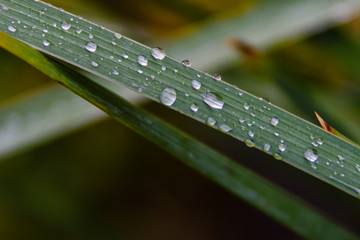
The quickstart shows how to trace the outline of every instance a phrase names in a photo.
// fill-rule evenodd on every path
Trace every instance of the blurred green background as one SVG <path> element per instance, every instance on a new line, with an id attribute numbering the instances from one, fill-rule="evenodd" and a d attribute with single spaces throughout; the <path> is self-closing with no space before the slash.
<path id="1" fill-rule="evenodd" d="M 261 239 L 274 236 L 278 239 L 300 239 L 295 234 L 273 220 L 203 177 L 154 145 L 113 120 L 107 118 L 95 123 L 81 127 L 64 136 L 43 143 L 36 147 L 9 157 L 0 163 L 0 239 L 215 239 Z M 360 142 L 360 66 L 360 19 L 354 14 L 345 24 L 319 25 L 312 27 L 295 38 L 283 38 L 265 49 L 253 43 L 229 36 L 228 46 L 239 58 L 218 70 L 224 79 L 255 95 L 263 97 L 295 114 L 315 123 L 314 109 L 334 127 L 353 140 Z M 203 0 L 135 0 L 131 1 L 99 0 L 77 0 L 69 1 L 53 0 L 48 2 L 126 35 L 138 41 L 151 45 L 169 45 L 180 36 L 197 32 L 196 28 L 212 21 L 220 21 L 228 16 L 246 14 L 267 1 Z M 262 175 L 312 204 L 335 220 L 359 234 L 360 210 L 358 200 L 312 177 L 257 150 L 247 148 L 236 140 L 153 102 L 146 102 L 143 107 Z M 3 107 L 49 86 L 57 84 L 7 52 L 0 50 L 0 103 Z M 276 0 L 277 4 L 286 1 Z"/>

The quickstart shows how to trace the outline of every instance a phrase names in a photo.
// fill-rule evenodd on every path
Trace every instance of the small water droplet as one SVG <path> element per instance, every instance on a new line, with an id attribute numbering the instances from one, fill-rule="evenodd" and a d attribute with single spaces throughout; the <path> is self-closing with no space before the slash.
<path id="1" fill-rule="evenodd" d="M 282 160 L 282 156 L 280 154 L 276 153 L 275 154 L 274 152 L 273 157 L 278 160 Z"/>
<path id="2" fill-rule="evenodd" d="M 340 161 L 344 160 L 344 158 L 340 153 L 337 157 Z"/>
<path id="3" fill-rule="evenodd" d="M 161 68 L 162 71 L 165 71 L 166 69 L 165 65 L 164 67 L 163 65 Z"/>
<path id="4" fill-rule="evenodd" d="M 244 123 L 245 121 L 245 120 L 242 116 L 239 120 L 240 123 Z"/>
<path id="5" fill-rule="evenodd" d="M 215 125 L 216 121 L 216 120 L 210 117 L 207 119 L 207 123 L 211 125 Z"/>
<path id="6" fill-rule="evenodd" d="M 284 152 L 286 151 L 286 145 L 282 143 L 281 142 L 278 146 L 279 151 Z"/>
<path id="7" fill-rule="evenodd" d="M 83 31 L 80 29 L 76 29 L 75 33 L 76 32 L 78 34 L 79 34 Z"/>
<path id="8" fill-rule="evenodd" d="M 238 92 L 238 95 L 241 96 L 243 95 L 243 92 L 239 91 L 241 92 Z"/>
<path id="9" fill-rule="evenodd" d="M 266 144 L 265 142 L 264 147 L 263 149 L 266 151 L 269 151 L 271 147 L 271 145 L 267 143 Z"/>
<path id="10" fill-rule="evenodd" d="M 304 154 L 304 158 L 309 161 L 312 162 L 316 162 L 318 159 L 318 155 L 316 150 L 309 148 L 305 150 Z"/>
<path id="11" fill-rule="evenodd" d="M 214 74 L 213 77 L 215 80 L 221 80 L 222 78 L 221 79 L 221 75 L 217 74 Z"/>
<path id="12" fill-rule="evenodd" d="M 355 167 L 358 172 L 360 172 L 360 165 L 358 164 L 356 164 Z"/>
<path id="13" fill-rule="evenodd" d="M 123 37 L 118 33 L 114 33 L 114 37 L 118 39 L 121 39 Z"/>
<path id="14" fill-rule="evenodd" d="M 137 60 L 138 64 L 139 64 L 143 66 L 147 66 L 148 64 L 148 60 L 145 56 L 141 55 L 139 55 Z"/>
<path id="15" fill-rule="evenodd" d="M 247 101 L 246 104 L 245 102 L 243 106 L 245 110 L 248 110 L 250 107 L 250 105 Z"/>
<path id="16" fill-rule="evenodd" d="M 88 39 L 92 39 L 94 37 L 93 34 L 89 33 L 88 37 L 90 38 Z"/>
<path id="17" fill-rule="evenodd" d="M 97 44 L 91 41 L 90 41 L 85 45 L 85 49 L 90 52 L 95 52 L 97 48 Z"/>
<path id="18" fill-rule="evenodd" d="M 15 32 L 18 30 L 14 27 L 9 25 L 8 28 L 9 31 L 11 32 Z"/>
<path id="19" fill-rule="evenodd" d="M 253 135 L 255 135 L 253 131 L 249 130 L 248 133 L 249 137 L 251 137 L 251 138 L 255 136 Z"/>
<path id="20" fill-rule="evenodd" d="M 253 140 L 249 139 L 247 139 L 243 142 L 245 142 L 246 146 L 250 147 L 254 147 L 255 146 L 255 142 L 254 144 Z"/>
<path id="21" fill-rule="evenodd" d="M 122 54 L 123 58 L 128 59 L 129 55 L 127 53 L 123 53 L 125 54 Z"/>
<path id="22" fill-rule="evenodd" d="M 191 67 L 191 62 L 190 61 L 186 59 L 187 60 L 183 60 L 182 63 L 184 65 L 188 67 Z"/>
<path id="23" fill-rule="evenodd" d="M 224 104 L 224 102 L 222 98 L 217 94 L 210 92 L 208 93 L 200 95 L 203 97 L 203 101 L 212 108 L 217 109 L 222 109 Z"/>
<path id="24" fill-rule="evenodd" d="M 280 134 L 278 132 L 274 132 L 275 137 L 276 136 L 279 136 Z"/>
<path id="25" fill-rule="evenodd" d="M 68 30 L 70 29 L 71 25 L 65 21 L 62 21 L 61 26 L 62 29 L 67 31 Z"/>
<path id="26" fill-rule="evenodd" d="M 48 33 L 48 29 L 42 29 L 42 32 L 47 33 Z"/>
<path id="27" fill-rule="evenodd" d="M 199 90 L 201 87 L 201 83 L 200 82 L 196 80 L 192 80 L 192 82 L 191 83 L 193 88 L 197 90 Z"/>
<path id="28" fill-rule="evenodd" d="M 175 68 L 173 71 L 176 73 L 179 71 Z"/>
<path id="29" fill-rule="evenodd" d="M 98 67 L 99 65 L 97 62 L 93 61 L 91 61 L 91 65 L 94 67 Z"/>
<path id="30" fill-rule="evenodd" d="M 171 88 L 165 88 L 162 92 L 160 96 L 160 100 L 164 105 L 168 106 L 172 106 L 175 101 L 176 101 L 176 97 L 177 97 L 175 89 Z"/>
<path id="31" fill-rule="evenodd" d="M 193 112 L 197 112 L 199 108 L 198 105 L 194 104 L 193 103 L 190 107 L 190 108 Z"/>
<path id="32" fill-rule="evenodd" d="M 119 72 L 117 70 L 113 70 L 112 74 L 117 75 L 119 75 Z"/>
<path id="33" fill-rule="evenodd" d="M 43 40 L 43 45 L 46 47 L 50 46 L 50 42 L 46 40 Z"/>
<path id="34" fill-rule="evenodd" d="M 278 125 L 279 121 L 279 119 L 275 117 L 272 117 L 271 122 L 270 120 L 271 125 L 276 126 Z"/>
<path id="35" fill-rule="evenodd" d="M 140 69 L 138 69 L 137 72 L 141 74 L 144 72 Z"/>
<path id="36" fill-rule="evenodd" d="M 225 124 L 221 124 L 219 127 L 220 129 L 226 132 L 228 132 L 232 130 L 233 129 L 229 126 Z"/>

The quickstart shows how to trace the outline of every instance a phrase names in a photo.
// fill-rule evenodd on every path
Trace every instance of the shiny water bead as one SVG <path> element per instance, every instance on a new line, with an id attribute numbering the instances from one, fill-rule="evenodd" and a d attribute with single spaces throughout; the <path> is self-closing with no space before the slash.
<path id="1" fill-rule="evenodd" d="M 210 117 L 207 119 L 207 123 L 211 125 L 215 125 L 216 121 L 216 120 Z"/>
<path id="2" fill-rule="evenodd" d="M 199 108 L 198 105 L 194 104 L 193 103 L 190 107 L 190 108 L 193 112 L 197 112 Z"/>
<path id="3" fill-rule="evenodd" d="M 201 83 L 200 82 L 196 80 L 192 80 L 191 84 L 192 86 L 195 90 L 199 90 L 201 87 Z"/>
<path id="4" fill-rule="evenodd" d="M 228 132 L 232 130 L 233 129 L 229 126 L 225 124 L 221 124 L 219 127 L 220 129 L 226 132 Z"/>
<path id="5" fill-rule="evenodd" d="M 270 120 L 271 125 L 275 126 L 278 125 L 279 121 L 279 119 L 275 117 L 272 117 L 271 122 Z"/>
<path id="6" fill-rule="evenodd" d="M 203 100 L 207 105 L 214 109 L 222 109 L 224 104 L 224 102 L 222 98 L 216 94 L 214 93 L 208 92 L 210 93 L 202 94 Z"/>
<path id="7" fill-rule="evenodd" d="M 18 30 L 16 28 L 10 25 L 9 24 L 8 29 L 10 32 L 15 32 Z"/>
<path id="8" fill-rule="evenodd" d="M 139 55 L 137 60 L 138 64 L 140 64 L 142 66 L 147 66 L 148 64 L 148 60 L 145 56 L 141 55 Z"/>
<path id="9" fill-rule="evenodd" d="M 70 29 L 71 25 L 65 21 L 62 21 L 61 26 L 62 29 L 67 31 L 68 30 Z"/>
<path id="10" fill-rule="evenodd" d="M 43 46 L 47 47 L 50 46 L 50 42 L 46 40 L 43 40 Z"/>
<path id="11" fill-rule="evenodd" d="M 99 65 L 97 62 L 93 61 L 91 61 L 91 65 L 94 67 L 98 67 Z"/>
<path id="12" fill-rule="evenodd" d="M 121 39 L 123 37 L 118 33 L 114 33 L 114 37 L 118 39 Z"/>
<path id="13" fill-rule="evenodd" d="M 215 80 L 221 80 L 222 78 L 221 79 L 221 75 L 217 74 L 214 74 L 213 77 Z"/>
<path id="14" fill-rule="evenodd" d="M 191 62 L 190 61 L 186 59 L 187 60 L 183 60 L 182 63 L 184 65 L 188 67 L 191 67 Z"/>
<path id="15" fill-rule="evenodd" d="M 246 146 L 250 147 L 254 147 L 255 146 L 255 142 L 254 144 L 253 140 L 249 139 L 247 139 L 243 142 L 245 142 Z"/>
<path id="16" fill-rule="evenodd" d="M 305 150 L 304 154 L 304 158 L 309 161 L 312 162 L 316 162 L 318 160 L 318 156 L 317 151 L 310 148 L 309 148 Z"/>
<path id="17" fill-rule="evenodd" d="M 151 50 L 151 54 L 155 59 L 159 60 L 163 60 L 165 58 L 166 54 L 164 50 L 158 47 L 156 47 Z"/>
<path id="18" fill-rule="evenodd" d="M 176 100 L 177 95 L 175 89 L 171 88 L 165 88 L 162 92 L 160 96 L 160 100 L 164 105 L 168 106 L 172 106 Z"/>
<path id="19" fill-rule="evenodd" d="M 85 45 L 85 49 L 90 52 L 95 52 L 97 49 L 97 44 L 91 41 L 90 41 Z"/>

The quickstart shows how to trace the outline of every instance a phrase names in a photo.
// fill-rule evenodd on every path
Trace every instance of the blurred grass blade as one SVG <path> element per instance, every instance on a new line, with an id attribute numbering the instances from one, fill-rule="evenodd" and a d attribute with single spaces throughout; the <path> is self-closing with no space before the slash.
<path id="1" fill-rule="evenodd" d="M 185 28 L 180 32 L 185 32 L 185 35 L 173 39 L 173 43 L 165 48 L 175 56 L 185 56 L 196 61 L 196 65 L 206 68 L 213 66 L 218 69 L 227 62 L 236 57 L 226 44 L 224 36 L 239 37 L 257 45 L 261 49 L 266 48 L 277 42 L 307 34 L 311 34 L 313 29 L 322 29 L 329 25 L 343 21 L 344 8 L 348 20 L 359 6 L 354 2 L 335 3 L 326 0 L 307 2 L 302 1 L 296 2 L 283 1 L 266 1 L 260 3 L 244 15 L 242 8 L 231 14 L 221 13 L 221 17 L 213 17 Z M 77 101 L 78 97 L 67 94 L 61 94 L 65 92 L 60 86 L 58 90 L 53 89 L 48 91 L 60 92 L 53 94 L 53 98 L 49 98 L 47 91 L 39 90 L 36 95 L 26 96 L 16 102 L 16 107 L 6 106 L 0 110 L 0 116 L 6 119 L 8 115 L 25 114 L 30 108 L 42 117 L 43 122 L 51 122 L 52 126 L 51 131 L 45 131 L 41 128 L 36 127 L 23 129 L 22 133 L 27 136 L 28 141 L 19 135 L 12 135 L 11 141 L 11 147 L 1 147 L 0 158 L 8 157 L 15 153 L 19 153 L 22 149 L 28 149 L 47 140 L 69 132 L 77 126 L 88 124 L 101 118 L 101 114 L 88 115 L 83 112 L 92 112 L 94 108 L 90 105 L 85 105 L 77 103 L 70 108 L 57 108 L 58 116 L 64 116 L 64 120 L 60 117 L 55 121 L 51 119 L 52 115 L 47 113 L 48 108 L 42 109 L 42 105 L 37 102 L 46 102 L 50 105 L 58 102 Z M 298 7 L 307 11 L 297 11 L 297 14 L 306 14 L 306 16 L 299 17 L 287 13 Z M 77 118 L 78 125 L 69 124 L 65 116 L 70 115 Z M 30 117 L 26 119 L 29 125 L 35 125 L 39 123 Z M 277 31 L 272 31 L 263 24 L 269 24 L 277 27 Z M 7 129 L 6 120 L 0 129 Z M 212 57 L 221 54 L 221 59 Z M 272 16 L 270 23 L 268 16 Z M 224 47 L 227 51 L 221 51 Z M 73 3 L 63 3 L 71 5 Z"/>
<path id="2" fill-rule="evenodd" d="M 304 238 L 313 239 L 356 239 L 356 236 L 319 214 L 305 203 L 234 162 L 196 140 L 174 128 L 148 113 L 132 105 L 107 89 L 52 60 L 36 50 L 4 34 L 0 34 L 0 39 L 3 47 L 18 56 L 49 76 L 56 80 L 101 109 L 117 120 L 121 122 L 167 151 L 201 173 L 278 221 Z"/>
<path id="3" fill-rule="evenodd" d="M 250 10 L 244 14 L 233 14 L 236 10 L 232 9 L 227 13 L 222 13 L 217 17 L 212 17 L 218 21 L 196 23 L 185 29 L 181 32 L 189 32 L 188 35 L 177 34 L 179 39 L 174 39 L 173 45 L 166 47 L 169 53 L 181 59 L 187 58 L 192 60 L 199 69 L 221 69 L 228 66 L 230 62 L 239 60 L 239 55 L 231 48 L 227 41 L 228 37 L 234 37 L 242 40 L 252 45 L 261 50 L 266 49 L 278 42 L 304 37 L 311 33 L 313 34 L 334 25 L 350 20 L 360 10 L 360 1 L 356 0 L 323 0 L 311 1 L 297 0 L 293 1 L 283 0 L 274 0 L 272 1 L 262 1 L 257 7 Z M 192 31 L 196 31 L 193 35 Z"/>
<path id="4" fill-rule="evenodd" d="M 360 197 L 360 175 L 356 167 L 360 160 L 360 149 L 352 143 L 342 139 L 263 100 L 243 91 L 220 80 L 220 76 L 210 76 L 191 67 L 189 62 L 180 62 L 174 59 L 150 48 L 95 24 L 39 1 L 1 0 L 2 10 L 0 17 L 0 30 L 5 32 L 53 56 L 110 80 L 120 83 L 150 98 L 199 121 L 207 124 L 243 141 L 250 147 L 255 147 L 262 150 L 278 159 L 305 171 L 323 180 L 356 197 Z"/>

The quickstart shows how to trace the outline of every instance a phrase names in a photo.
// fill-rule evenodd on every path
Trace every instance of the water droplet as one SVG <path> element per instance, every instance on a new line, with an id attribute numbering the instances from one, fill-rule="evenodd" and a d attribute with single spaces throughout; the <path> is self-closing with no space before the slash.
<path id="1" fill-rule="evenodd" d="M 164 50 L 158 47 L 156 47 L 151 50 L 151 54 L 155 59 L 159 60 L 163 60 L 165 58 L 166 54 Z"/>
<path id="2" fill-rule="evenodd" d="M 219 127 L 220 129 L 226 132 L 228 132 L 232 130 L 233 129 L 229 126 L 225 124 L 221 124 Z"/>
<path id="3" fill-rule="evenodd" d="M 119 75 L 119 72 L 117 70 L 113 70 L 112 74 L 117 75 Z"/>
<path id="4" fill-rule="evenodd" d="M 238 92 L 238 95 L 241 96 L 243 95 L 243 92 L 239 91 L 241 92 Z"/>
<path id="5" fill-rule="evenodd" d="M 46 40 L 43 40 L 43 45 L 46 47 L 50 46 L 50 42 Z"/>
<path id="6" fill-rule="evenodd" d="M 144 72 L 140 69 L 138 69 L 137 72 L 141 74 Z"/>
<path id="7" fill-rule="evenodd" d="M 197 112 L 199 108 L 198 105 L 194 104 L 193 103 L 190 107 L 190 108 L 193 112 Z"/>
<path id="8" fill-rule="evenodd" d="M 286 145 L 282 143 L 281 142 L 278 146 L 279 151 L 284 152 L 286 151 Z"/>
<path id="9" fill-rule="evenodd" d="M 280 134 L 278 132 L 274 132 L 275 137 L 276 136 L 279 136 Z"/>
<path id="10" fill-rule="evenodd" d="M 94 37 L 93 34 L 89 33 L 88 37 L 91 39 Z"/>
<path id="11" fill-rule="evenodd" d="M 191 62 L 190 61 L 186 59 L 187 60 L 183 60 L 182 63 L 184 65 L 188 67 L 191 67 Z"/>
<path id="12" fill-rule="evenodd" d="M 245 121 L 245 120 L 242 116 L 239 120 L 240 123 L 244 123 Z"/>
<path id="13" fill-rule="evenodd" d="M 118 33 L 114 33 L 114 37 L 118 39 L 121 39 L 123 37 Z"/>
<path id="14" fill-rule="evenodd" d="M 358 172 L 360 172 L 360 165 L 358 164 L 356 164 L 355 167 Z"/>
<path id="15" fill-rule="evenodd" d="M 224 102 L 222 98 L 218 95 L 214 93 L 210 92 L 208 93 L 200 95 L 203 97 L 203 101 L 212 108 L 217 109 L 222 109 L 224 104 Z"/>
<path id="16" fill-rule="evenodd" d="M 249 139 L 247 139 L 243 142 L 245 142 L 246 146 L 250 147 L 254 147 L 255 146 L 255 142 L 254 144 L 253 140 Z"/>
<path id="17" fill-rule="evenodd" d="M 147 66 L 148 64 L 148 60 L 145 56 L 141 55 L 139 55 L 137 61 L 139 64 L 143 66 Z"/>
<path id="18" fill-rule="evenodd" d="M 80 29 L 76 29 L 75 33 L 76 32 L 78 34 L 79 34 L 83 31 Z"/>
<path id="19" fill-rule="evenodd" d="M 279 119 L 275 117 L 272 117 L 271 122 L 270 120 L 271 125 L 276 126 L 278 125 L 279 121 Z"/>
<path id="20" fill-rule="evenodd" d="M 48 29 L 42 29 L 42 32 L 47 33 L 48 33 Z"/>
<path id="21" fill-rule="evenodd" d="M 269 151 L 271 146 L 270 144 L 266 143 L 264 144 L 264 148 L 263 148 L 265 151 Z"/>
<path id="22" fill-rule="evenodd" d="M 251 136 L 251 138 L 254 137 L 254 135 L 255 135 L 253 131 L 249 130 L 248 134 L 250 138 Z"/>
<path id="23" fill-rule="evenodd" d="M 71 25 L 65 21 L 62 21 L 61 26 L 62 29 L 67 31 L 68 30 L 70 29 Z"/>
<path id="24" fill-rule="evenodd" d="M 282 156 L 280 154 L 276 153 L 274 153 L 273 156 L 275 159 L 280 160 L 282 159 Z"/>
<path id="25" fill-rule="evenodd" d="M 129 57 L 127 53 L 123 53 L 125 54 L 122 54 L 123 58 L 128 59 L 128 57 Z"/>
<path id="26" fill-rule="evenodd" d="M 214 74 L 213 77 L 215 80 L 221 80 L 222 78 L 221 79 L 221 75 L 217 74 Z"/>
<path id="27" fill-rule="evenodd" d="M 245 102 L 243 106 L 245 110 L 248 110 L 250 107 L 250 105 L 247 101 L 246 104 Z"/>
<path id="28" fill-rule="evenodd" d="M 163 65 L 161 68 L 162 71 L 165 71 L 166 69 L 165 65 L 164 67 Z"/>
<path id="29" fill-rule="evenodd" d="M 91 41 L 90 41 L 85 45 L 85 49 L 90 52 L 95 52 L 97 48 L 97 44 Z"/>
<path id="30" fill-rule="evenodd" d="M 216 120 L 210 117 L 207 119 L 207 123 L 211 125 L 215 125 L 216 121 Z"/>
<path id="31" fill-rule="evenodd" d="M 175 101 L 176 101 L 176 97 L 177 97 L 175 89 L 171 88 L 165 88 L 162 92 L 160 96 L 160 100 L 164 105 L 168 106 L 172 106 Z"/>
<path id="32" fill-rule="evenodd" d="M 11 32 L 15 32 L 18 30 L 14 27 L 9 25 L 8 28 L 9 31 Z"/>
<path id="33" fill-rule="evenodd" d="M 97 62 L 93 61 L 91 61 L 91 65 L 94 67 L 98 67 L 99 65 Z"/>
<path id="34" fill-rule="evenodd" d="M 305 150 L 304 154 L 304 158 L 309 161 L 312 162 L 316 162 L 318 159 L 318 155 L 316 150 L 309 148 Z"/>
<path id="35" fill-rule="evenodd" d="M 191 83 L 193 88 L 197 90 L 199 90 L 201 87 L 201 83 L 200 82 L 196 80 L 192 80 L 192 82 Z"/>
<path id="36" fill-rule="evenodd" d="M 340 153 L 337 157 L 340 161 L 344 160 L 344 158 Z"/>

